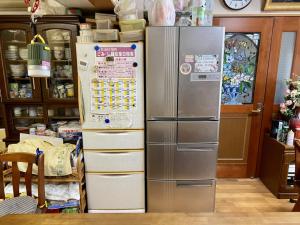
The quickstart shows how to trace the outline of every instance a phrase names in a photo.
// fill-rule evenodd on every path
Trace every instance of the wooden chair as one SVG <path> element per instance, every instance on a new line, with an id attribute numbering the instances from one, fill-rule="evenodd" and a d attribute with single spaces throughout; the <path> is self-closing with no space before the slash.
<path id="1" fill-rule="evenodd" d="M 19 191 L 19 187 L 21 175 L 20 171 L 19 171 L 17 163 L 19 162 L 28 163 L 27 170 L 24 174 L 25 185 L 26 187 L 27 196 L 32 196 L 32 167 L 35 163 L 38 167 L 38 176 L 37 174 L 38 180 L 38 204 L 39 208 L 43 208 L 45 204 L 45 189 L 44 166 L 44 154 L 37 155 L 29 153 L 7 153 L 0 155 L 0 199 L 5 199 L 5 190 L 4 177 L 11 175 L 13 188 L 14 197 L 19 197 L 20 195 Z M 11 162 L 12 167 L 4 171 L 4 162 Z"/>
<path id="2" fill-rule="evenodd" d="M 300 140 L 296 140 L 294 141 L 295 151 L 295 177 L 294 184 L 295 186 L 298 190 L 298 199 L 293 209 L 294 212 L 300 212 Z"/>

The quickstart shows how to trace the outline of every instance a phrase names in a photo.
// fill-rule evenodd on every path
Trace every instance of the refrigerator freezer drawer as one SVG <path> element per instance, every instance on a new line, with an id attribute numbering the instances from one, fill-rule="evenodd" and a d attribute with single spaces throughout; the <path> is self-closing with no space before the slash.
<path id="1" fill-rule="evenodd" d="M 177 121 L 147 121 L 147 142 L 148 144 L 155 143 L 166 143 L 164 144 L 171 143 L 176 143 L 177 141 Z"/>
<path id="2" fill-rule="evenodd" d="M 144 174 L 107 174 L 109 175 L 101 174 L 91 174 L 87 173 L 86 176 L 87 189 L 88 207 L 89 210 L 115 210 L 122 209 L 126 210 L 135 209 L 145 209 L 145 187 Z"/>
<path id="3" fill-rule="evenodd" d="M 218 142 L 219 140 L 219 121 L 178 121 L 178 143 L 187 143 L 212 142 Z"/>
<path id="4" fill-rule="evenodd" d="M 181 181 L 168 181 L 148 180 L 147 185 L 148 191 L 147 196 L 148 208 L 147 206 L 149 212 L 190 212 L 194 213 L 205 212 L 213 212 L 215 207 L 215 180 L 203 180 Z"/>
<path id="5" fill-rule="evenodd" d="M 120 130 L 121 131 L 115 130 L 110 130 L 104 131 L 83 131 L 83 148 L 89 150 L 93 149 L 97 150 L 104 149 L 144 149 L 144 131 L 142 130 L 138 131 Z"/>
<path id="6" fill-rule="evenodd" d="M 84 151 L 85 163 L 85 168 L 86 172 L 109 172 L 132 171 L 144 171 L 144 151 L 122 152 L 114 151 L 116 152 L 106 152 L 88 151 Z"/>
<path id="7" fill-rule="evenodd" d="M 148 179 L 162 179 L 175 180 L 214 179 L 216 175 L 216 169 L 217 151 L 218 145 L 217 144 L 213 145 L 203 145 L 202 147 L 198 146 L 197 148 L 189 146 L 163 145 L 147 145 L 147 175 Z"/>

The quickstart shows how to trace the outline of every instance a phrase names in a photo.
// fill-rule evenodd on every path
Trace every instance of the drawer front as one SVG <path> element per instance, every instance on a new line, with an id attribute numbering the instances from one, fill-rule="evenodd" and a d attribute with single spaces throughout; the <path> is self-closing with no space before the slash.
<path id="1" fill-rule="evenodd" d="M 216 171 L 217 151 L 218 145 L 206 145 L 202 144 L 202 146 L 193 147 L 180 145 L 147 145 L 147 174 L 148 178 L 153 179 L 174 179 L 178 180 L 201 179 L 214 179 L 216 175 Z"/>
<path id="2" fill-rule="evenodd" d="M 133 131 L 121 130 L 119 131 L 83 131 L 83 145 L 84 149 L 89 149 L 87 150 L 93 149 L 97 150 L 102 149 L 143 149 L 144 147 L 144 131 Z"/>
<path id="3" fill-rule="evenodd" d="M 219 140 L 219 121 L 179 121 L 178 124 L 178 143 L 187 143 L 214 142 L 218 142 Z"/>
<path id="4" fill-rule="evenodd" d="M 160 143 L 168 144 L 173 143 L 177 143 L 177 121 L 147 121 L 147 143 L 151 144 Z"/>
<path id="5" fill-rule="evenodd" d="M 147 200 L 148 208 L 147 206 L 149 212 L 191 212 L 195 213 L 206 212 L 213 212 L 215 207 L 215 180 L 204 180 L 182 181 L 168 181 L 148 180 L 147 185 Z"/>
<path id="6" fill-rule="evenodd" d="M 85 168 L 86 172 L 110 172 L 131 171 L 144 171 L 144 151 L 128 152 L 117 152 L 119 151 L 111 152 L 84 151 L 85 161 Z"/>
<path id="7" fill-rule="evenodd" d="M 145 209 L 145 194 L 144 175 L 143 173 L 139 174 L 91 174 L 87 173 L 86 176 L 87 191 L 88 207 L 89 210 L 104 210 L 133 209 Z"/>

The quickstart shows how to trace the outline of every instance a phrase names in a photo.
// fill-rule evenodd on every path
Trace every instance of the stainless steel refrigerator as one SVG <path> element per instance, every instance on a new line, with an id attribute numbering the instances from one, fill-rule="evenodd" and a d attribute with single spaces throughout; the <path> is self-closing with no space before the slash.
<path id="1" fill-rule="evenodd" d="M 213 211 L 215 207 L 215 188 L 216 164 L 219 141 L 219 129 L 222 71 L 224 42 L 224 27 L 148 27 L 146 31 L 146 91 L 147 175 L 147 207 L 149 212 L 206 212 Z"/>

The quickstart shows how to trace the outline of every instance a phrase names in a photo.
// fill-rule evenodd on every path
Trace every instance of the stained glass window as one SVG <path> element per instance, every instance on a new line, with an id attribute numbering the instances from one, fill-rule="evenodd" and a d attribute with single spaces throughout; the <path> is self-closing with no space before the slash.
<path id="1" fill-rule="evenodd" d="M 253 101 L 253 95 L 255 87 L 255 83 L 257 64 L 259 50 L 260 38 L 260 33 L 226 33 L 225 40 L 224 65 L 223 72 L 222 95 L 222 104 L 232 105 L 251 104 Z"/>

